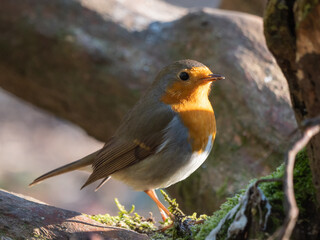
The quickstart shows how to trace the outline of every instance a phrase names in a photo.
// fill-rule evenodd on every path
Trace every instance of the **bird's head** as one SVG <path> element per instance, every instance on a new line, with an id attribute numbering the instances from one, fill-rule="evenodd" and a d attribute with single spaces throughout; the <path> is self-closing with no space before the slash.
<path id="1" fill-rule="evenodd" d="M 162 70 L 158 75 L 153 85 L 158 88 L 162 90 L 162 99 L 165 99 L 166 102 L 171 102 L 189 99 L 201 95 L 208 96 L 210 90 L 210 86 L 212 82 L 225 78 L 222 76 L 217 74 L 213 74 L 210 69 L 203 64 L 199 62 L 192 60 L 180 60 L 169 65 Z"/>

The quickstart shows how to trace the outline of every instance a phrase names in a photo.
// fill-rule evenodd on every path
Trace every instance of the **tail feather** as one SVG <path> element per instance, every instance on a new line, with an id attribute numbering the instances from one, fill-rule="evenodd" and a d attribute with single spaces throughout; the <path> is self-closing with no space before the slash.
<path id="1" fill-rule="evenodd" d="M 65 173 L 72 171 L 81 169 L 82 168 L 92 164 L 94 160 L 95 157 L 100 150 L 97 151 L 81 159 L 68 164 L 60 167 L 42 175 L 34 180 L 31 184 L 29 184 L 30 187 L 35 185 L 41 182 L 46 179 Z"/>

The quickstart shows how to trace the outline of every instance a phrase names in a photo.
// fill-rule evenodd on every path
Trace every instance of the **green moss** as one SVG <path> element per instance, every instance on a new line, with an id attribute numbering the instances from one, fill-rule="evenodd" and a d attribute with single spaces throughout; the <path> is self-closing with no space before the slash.
<path id="1" fill-rule="evenodd" d="M 109 226 L 114 226 L 132 230 L 136 231 L 140 233 L 144 233 L 148 234 L 151 239 L 158 240 L 170 239 L 181 240 L 186 240 L 191 238 L 190 234 L 185 232 L 178 226 L 182 226 L 191 233 L 192 233 L 189 227 L 193 225 L 194 222 L 199 221 L 203 221 L 207 219 L 207 215 L 200 215 L 198 218 L 196 212 L 189 216 L 185 216 L 183 212 L 179 208 L 179 206 L 175 199 L 171 199 L 164 191 L 161 191 L 165 199 L 169 204 L 169 211 L 174 215 L 177 222 L 174 223 L 174 227 L 170 228 L 163 232 L 158 231 L 158 227 L 156 227 L 152 219 L 145 219 L 138 214 L 134 212 L 134 206 L 128 211 L 122 206 L 116 198 L 115 200 L 116 204 L 119 210 L 118 216 L 112 216 L 108 214 L 104 214 L 94 215 L 85 215 L 94 220 Z M 160 222 L 161 225 L 160 228 L 166 227 L 167 225 L 171 224 L 171 220 L 169 218 L 164 222 Z"/>
<path id="2" fill-rule="evenodd" d="M 193 227 L 193 231 L 195 235 L 195 239 L 197 240 L 204 239 L 211 231 L 213 229 L 217 226 L 222 219 L 233 207 L 237 205 L 241 196 L 240 194 L 236 194 L 233 198 L 228 198 L 226 202 L 222 204 L 219 210 L 215 212 L 214 212 L 212 216 L 208 217 L 207 221 L 202 225 L 197 226 Z"/>
<path id="3" fill-rule="evenodd" d="M 312 175 L 309 164 L 306 150 L 304 150 L 297 155 L 297 160 L 294 172 L 295 182 L 294 180 L 295 193 L 298 206 L 299 206 L 300 214 L 303 215 L 305 214 L 307 209 L 304 207 L 307 207 L 309 203 L 316 204 L 316 191 L 313 184 L 312 179 Z"/>
<path id="4" fill-rule="evenodd" d="M 305 208 L 308 204 L 306 203 L 311 203 L 315 204 L 315 190 L 312 181 L 312 177 L 306 150 L 303 150 L 297 154 L 296 158 L 296 162 L 294 170 L 294 188 L 296 200 L 300 211 L 300 215 L 305 213 Z M 272 182 L 270 183 L 262 183 L 260 186 L 261 190 L 265 193 L 273 208 L 277 212 L 283 211 L 282 205 L 282 201 L 284 198 L 284 194 L 282 190 L 282 183 L 278 182 Z M 276 171 L 265 178 L 279 178 L 283 177 L 284 171 L 284 164 L 282 164 Z"/>
<path id="5" fill-rule="evenodd" d="M 316 206 L 315 190 L 312 181 L 312 177 L 307 156 L 306 149 L 297 154 L 294 172 L 294 186 L 295 194 L 300 213 L 299 218 L 302 219 L 306 218 L 310 212 L 310 206 Z M 259 185 L 260 189 L 263 191 L 272 207 L 272 213 L 268 223 L 268 232 L 272 232 L 282 223 L 284 218 L 283 203 L 284 196 L 282 182 L 266 182 Z M 220 206 L 220 210 L 213 213 L 203 225 L 194 227 L 193 230 L 196 239 L 203 239 L 217 226 L 220 221 L 232 208 L 238 204 L 240 198 L 245 191 L 246 190 L 240 190 L 241 194 L 236 194 L 233 198 L 228 198 L 226 202 Z M 269 175 L 263 178 L 267 179 L 274 178 L 282 178 L 284 174 L 284 164 L 283 164 Z M 218 234 L 218 239 L 224 239 L 226 233 L 231 220 L 221 231 L 220 237 Z M 254 178 L 251 183 L 257 181 Z"/>
<path id="6" fill-rule="evenodd" d="M 119 210 L 118 216 L 112 216 L 108 214 L 102 215 L 103 214 L 95 215 L 91 215 L 93 216 L 87 215 L 87 216 L 94 220 L 110 226 L 114 226 L 132 230 L 142 233 L 150 233 L 154 232 L 157 228 L 154 224 L 154 223 L 152 219 L 145 219 L 138 214 L 133 212 L 135 208 L 133 204 L 132 207 L 129 212 L 126 210 L 124 206 L 119 203 L 118 199 L 115 199 L 116 204 Z"/>
<path id="7" fill-rule="evenodd" d="M 203 221 L 207 220 L 207 215 L 201 215 L 197 218 L 197 213 L 193 213 L 192 215 L 187 216 L 179 209 L 179 205 L 176 201 L 176 199 L 171 199 L 162 189 L 161 192 L 164 198 L 169 204 L 169 211 L 174 215 L 175 219 L 174 223 L 174 227 L 170 228 L 164 232 L 163 231 L 163 236 L 167 237 L 168 239 L 183 240 L 192 239 L 193 233 L 192 228 L 197 225 L 193 224 L 199 221 Z M 159 235 L 160 234 L 155 234 L 157 235 L 152 235 L 152 239 L 158 239 Z M 164 238 L 159 238 L 162 239 Z"/>

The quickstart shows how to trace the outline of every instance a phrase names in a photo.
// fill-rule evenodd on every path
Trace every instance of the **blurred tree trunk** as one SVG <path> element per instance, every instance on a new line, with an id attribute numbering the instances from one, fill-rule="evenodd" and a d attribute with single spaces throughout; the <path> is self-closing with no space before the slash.
<path id="1" fill-rule="evenodd" d="M 219 8 L 228 10 L 237 11 L 248 13 L 260 16 L 263 16 L 263 14 L 267 0 L 221 0 L 221 2 Z"/>
<path id="2" fill-rule="evenodd" d="M 264 18 L 264 30 L 268 46 L 270 50 L 274 55 L 288 82 L 293 106 L 298 123 L 300 123 L 305 119 L 320 115 L 320 19 L 320 5 L 319 1 L 299 0 L 294 1 L 270 0 L 268 3 Z M 313 180 L 316 190 L 318 203 L 320 203 L 320 136 L 316 135 L 312 140 L 308 148 L 310 163 L 313 175 Z"/>

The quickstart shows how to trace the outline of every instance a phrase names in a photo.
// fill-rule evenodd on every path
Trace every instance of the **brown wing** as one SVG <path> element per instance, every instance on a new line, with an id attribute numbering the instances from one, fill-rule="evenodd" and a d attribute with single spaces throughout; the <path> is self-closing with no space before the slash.
<path id="1" fill-rule="evenodd" d="M 150 136 L 142 141 L 137 139 L 130 142 L 124 142 L 115 138 L 111 138 L 105 145 L 101 150 L 94 161 L 92 165 L 93 171 L 86 182 L 82 187 L 83 188 L 88 185 L 102 178 L 105 178 L 117 171 L 124 168 L 136 163 L 137 162 L 142 160 L 155 153 L 157 148 L 163 141 L 163 132 L 161 131 Z"/>

